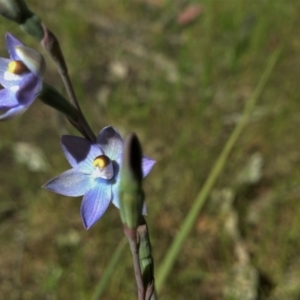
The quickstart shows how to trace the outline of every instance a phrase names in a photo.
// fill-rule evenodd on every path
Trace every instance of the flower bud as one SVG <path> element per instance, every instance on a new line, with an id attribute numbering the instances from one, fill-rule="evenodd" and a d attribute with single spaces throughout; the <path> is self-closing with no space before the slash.
<path id="1" fill-rule="evenodd" d="M 142 153 L 140 145 L 138 140 L 135 134 L 131 134 L 125 138 L 123 156 L 121 171 L 120 174 L 121 177 L 120 182 L 120 211 L 121 217 L 123 224 L 132 229 L 136 228 L 138 226 L 140 215 L 141 217 L 144 198 L 144 196 L 141 185 L 142 181 Z"/>

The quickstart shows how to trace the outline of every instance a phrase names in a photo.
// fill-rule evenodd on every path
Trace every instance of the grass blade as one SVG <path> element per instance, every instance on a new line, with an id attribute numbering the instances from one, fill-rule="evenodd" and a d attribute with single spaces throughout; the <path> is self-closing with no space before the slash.
<path id="1" fill-rule="evenodd" d="M 195 222 L 197 217 L 199 214 L 217 179 L 224 167 L 230 153 L 237 141 L 240 135 L 247 124 L 254 107 L 263 91 L 266 84 L 277 62 L 283 47 L 278 47 L 271 56 L 258 84 L 251 97 L 247 102 L 240 120 L 231 134 L 203 186 L 195 200 L 177 235 L 169 249 L 163 261 L 158 269 L 156 276 L 156 288 L 158 293 L 160 293 L 167 277 L 169 274 L 177 258 L 183 244 Z"/>
<path id="2" fill-rule="evenodd" d="M 103 294 L 108 284 L 111 277 L 116 269 L 116 265 L 117 266 L 122 253 L 127 243 L 127 240 L 124 236 L 121 240 L 114 253 L 100 280 L 97 285 L 91 300 L 99 300 Z"/>

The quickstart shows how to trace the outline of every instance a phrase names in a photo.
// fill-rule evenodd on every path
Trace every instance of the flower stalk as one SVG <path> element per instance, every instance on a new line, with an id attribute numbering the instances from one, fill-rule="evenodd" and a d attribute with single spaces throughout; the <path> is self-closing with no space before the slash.
<path id="1" fill-rule="evenodd" d="M 125 139 L 123 155 L 123 162 L 121 170 L 120 195 L 120 214 L 123 225 L 125 235 L 128 240 L 133 259 L 134 268 L 139 300 L 155 300 L 154 283 L 154 266 L 151 251 L 151 245 L 146 221 L 142 215 L 144 203 L 144 193 L 142 189 L 142 181 L 143 177 L 142 164 L 142 152 L 140 144 L 135 134 L 129 134 Z"/>
<path id="2" fill-rule="evenodd" d="M 78 118 L 79 120 L 78 112 L 74 106 L 69 102 L 52 86 L 44 82 L 43 85 L 42 91 L 39 95 L 39 99 L 45 104 L 59 111 L 65 115 L 75 128 L 76 127 L 81 133 L 79 125 L 78 124 Z"/>
<path id="3" fill-rule="evenodd" d="M 157 299 L 154 284 L 154 261 L 152 255 L 152 250 L 149 233 L 147 224 L 145 218 L 141 216 L 140 223 L 137 229 L 137 232 L 139 240 L 139 257 L 143 282 L 145 290 L 145 300 L 153 300 Z"/>
<path id="4" fill-rule="evenodd" d="M 71 102 L 78 111 L 78 126 L 80 127 L 80 131 L 84 136 L 86 138 L 94 142 L 96 141 L 96 137 L 87 121 L 82 112 L 71 81 L 70 79 L 66 62 L 64 58 L 62 50 L 56 37 L 44 24 L 42 24 L 43 32 L 43 37 L 41 40 L 41 44 L 50 56 L 54 62 L 61 77 L 65 87 L 66 91 Z"/>

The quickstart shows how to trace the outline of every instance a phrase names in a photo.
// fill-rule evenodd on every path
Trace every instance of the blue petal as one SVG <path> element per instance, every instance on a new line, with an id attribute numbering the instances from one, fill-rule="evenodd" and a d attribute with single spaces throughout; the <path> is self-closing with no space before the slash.
<path id="1" fill-rule="evenodd" d="M 26 111 L 28 107 L 21 105 L 19 105 L 17 106 L 4 111 L 0 116 L 0 121 L 5 121 L 10 119 L 16 116 L 21 114 Z M 0 112 L 1 114 L 1 110 Z"/>
<path id="2" fill-rule="evenodd" d="M 16 97 L 16 92 L 9 89 L 3 89 L 1 90 L 0 91 L 0 110 L 3 110 L 15 107 L 18 105 L 19 105 L 18 99 Z"/>
<path id="3" fill-rule="evenodd" d="M 112 198 L 112 194 L 111 185 L 106 183 L 102 181 L 98 181 L 94 188 L 85 193 L 81 206 L 81 215 L 82 219 L 85 229 L 89 229 L 96 221 L 98 221 L 107 209 Z"/>
<path id="4" fill-rule="evenodd" d="M 20 41 L 15 38 L 12 34 L 8 33 L 7 32 L 6 37 L 5 35 L 7 49 L 11 59 L 14 60 L 19 60 L 19 58 L 17 54 L 16 55 L 15 47 L 19 45 L 23 45 Z"/>
<path id="5" fill-rule="evenodd" d="M 35 99 L 41 88 L 42 83 L 40 79 L 30 72 L 29 74 L 25 75 L 19 88 L 17 91 L 12 90 L 12 88 L 8 89 L 4 89 L 0 90 L 0 111 L 2 111 L 0 118 L 0 120 L 7 120 L 20 114 L 27 110 L 32 103 Z"/>
<path id="6" fill-rule="evenodd" d="M 118 173 L 115 178 L 116 182 L 112 185 L 112 203 L 118 208 L 120 208 L 119 191 L 120 187 L 120 173 Z"/>
<path id="7" fill-rule="evenodd" d="M 10 119 L 26 111 L 27 107 L 28 106 L 20 105 L 18 100 L 16 97 L 16 93 L 8 89 L 3 89 L 1 90 L 0 91 L 0 121 L 2 121 Z"/>
<path id="8" fill-rule="evenodd" d="M 84 174 L 75 169 L 70 169 L 56 177 L 51 180 L 43 186 L 45 188 L 56 193 L 61 194 L 67 196 L 71 196 L 75 197 L 83 195 L 95 185 L 95 181 L 93 179 L 90 175 Z"/>
<path id="9" fill-rule="evenodd" d="M 96 157 L 103 154 L 99 146 L 86 139 L 80 137 L 74 136 L 66 136 L 61 136 L 61 143 L 62 149 L 68 161 L 72 167 L 76 168 L 82 172 L 90 174 L 94 169 L 93 162 Z"/>
<path id="10" fill-rule="evenodd" d="M 156 162 L 156 161 L 150 158 L 151 157 L 143 156 L 142 159 L 142 165 L 143 177 L 147 176 L 148 174 L 149 173 Z"/>
<path id="11" fill-rule="evenodd" d="M 123 142 L 122 138 L 118 132 L 117 132 L 113 127 L 110 126 L 103 128 L 100 132 L 97 137 L 97 142 L 100 146 L 104 153 L 106 155 L 112 160 L 116 160 L 120 165 L 122 156 L 123 148 Z"/>
<path id="12" fill-rule="evenodd" d="M 41 78 L 37 77 L 35 74 L 31 73 L 27 73 L 24 77 L 20 85 L 19 89 L 16 93 L 16 96 L 20 103 L 27 106 L 31 105 L 40 92 L 42 87 L 42 83 Z"/>
<path id="13" fill-rule="evenodd" d="M 8 70 L 8 64 L 12 61 L 9 59 L 0 57 L 0 73 L 1 77 L 3 77 L 5 72 Z"/>

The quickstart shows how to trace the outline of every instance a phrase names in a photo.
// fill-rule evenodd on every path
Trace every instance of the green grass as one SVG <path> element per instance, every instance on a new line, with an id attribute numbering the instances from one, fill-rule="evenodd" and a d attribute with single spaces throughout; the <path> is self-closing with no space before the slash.
<path id="1" fill-rule="evenodd" d="M 83 4 L 77 1 L 27 1 L 58 38 L 61 42 L 82 107 L 96 134 L 104 125 L 113 124 L 123 135 L 134 130 L 142 142 L 144 153 L 156 159 L 158 163 L 144 183 L 149 214 L 147 220 L 150 230 L 157 271 L 197 195 L 234 127 L 234 114 L 241 114 L 244 106 L 257 85 L 271 55 L 285 38 L 285 48 L 254 110 L 258 117 L 251 119 L 226 162 L 225 167 L 215 185 L 215 189 L 231 188 L 235 195 L 234 207 L 239 216 L 239 229 L 251 259 L 251 263 L 260 274 L 259 299 L 298 299 L 300 292 L 299 285 L 300 215 L 299 130 L 299 51 L 299 8 L 296 1 L 245 1 L 231 0 L 195 1 L 203 7 L 203 13 L 190 25 L 183 27 L 176 24 L 176 17 L 181 5 L 180 1 L 161 1 L 161 6 L 146 5 L 141 1 L 90 1 Z M 102 219 L 87 233 L 83 228 L 79 214 L 80 200 L 56 195 L 40 188 L 46 181 L 68 168 L 59 146 L 57 114 L 37 101 L 25 114 L 16 119 L 0 124 L 0 240 L 0 289 L 3 299 L 90 299 L 123 235 L 122 227 L 117 210 L 112 205 Z M 162 289 L 162 299 L 227 299 L 223 292 L 228 283 L 228 277 L 237 261 L 234 243 L 225 228 L 227 218 L 209 197 L 182 249 Z M 135 299 L 136 295 L 130 251 L 126 247 L 101 299 Z M 12 146 L 19 141 L 31 143 L 41 148 L 46 155 L 50 167 L 47 172 L 35 173 L 14 161 Z M 253 152 L 260 152 L 264 160 L 262 179 L 255 185 L 239 185 L 237 178 Z M 10 31 L 29 45 L 41 49 L 35 41 L 21 32 L 15 24 L 0 19 L 1 34 Z M 118 60 L 128 69 L 128 76 L 119 80 L 113 79 L 109 73 L 109 65 Z M 47 60 L 47 81 L 62 91 L 62 84 L 51 61 Z M 109 91 L 109 98 L 103 105 L 98 102 L 99 92 L 105 88 Z M 256 212 L 256 222 L 249 222 L 249 213 Z M 6 57 L 4 42 L 0 46 L 0 56 Z M 288 30 L 294 18 L 296 26 Z"/>

